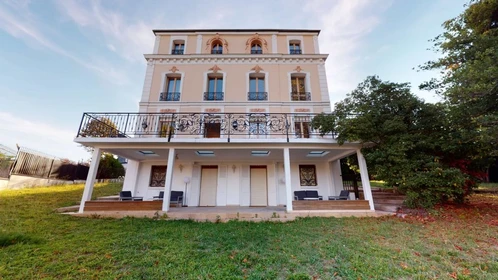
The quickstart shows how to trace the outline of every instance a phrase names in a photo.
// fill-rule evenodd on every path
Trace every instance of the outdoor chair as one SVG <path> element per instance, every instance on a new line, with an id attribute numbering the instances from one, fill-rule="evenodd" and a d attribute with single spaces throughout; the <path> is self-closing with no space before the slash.
<path id="1" fill-rule="evenodd" d="M 179 207 L 183 206 L 183 191 L 171 191 L 170 202 L 170 204 L 176 204 L 178 208 Z"/>
<path id="2" fill-rule="evenodd" d="M 131 191 L 121 191 L 119 195 L 119 200 L 122 201 L 138 201 L 143 200 L 143 197 L 133 197 Z"/>
<path id="3" fill-rule="evenodd" d="M 338 195 L 340 196 L 329 196 L 328 199 L 331 200 L 349 200 L 349 191 L 347 190 L 341 190 L 340 194 Z"/>
<path id="4" fill-rule="evenodd" d="M 160 191 L 158 196 L 153 196 L 153 200 L 163 200 L 164 198 L 164 191 Z"/>

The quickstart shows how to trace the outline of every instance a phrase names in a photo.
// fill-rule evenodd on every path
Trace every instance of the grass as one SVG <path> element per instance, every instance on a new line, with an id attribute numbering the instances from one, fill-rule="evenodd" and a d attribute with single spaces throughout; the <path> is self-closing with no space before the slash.
<path id="1" fill-rule="evenodd" d="M 479 184 L 478 190 L 479 189 L 485 189 L 498 190 L 498 183 L 483 183 Z"/>
<path id="2" fill-rule="evenodd" d="M 489 194 L 475 196 L 469 205 L 463 207 L 450 205 L 436 209 L 427 217 L 340 218 L 308 218 L 286 223 L 265 223 L 231 222 L 222 224 L 130 218 L 118 219 L 79 218 L 55 213 L 54 208 L 70 205 L 80 200 L 83 185 L 73 185 L 0 191 L 0 279 L 258 279 L 498 279 L 498 196 Z M 97 185 L 94 191 L 95 196 L 115 194 L 120 188 L 119 184 Z"/>

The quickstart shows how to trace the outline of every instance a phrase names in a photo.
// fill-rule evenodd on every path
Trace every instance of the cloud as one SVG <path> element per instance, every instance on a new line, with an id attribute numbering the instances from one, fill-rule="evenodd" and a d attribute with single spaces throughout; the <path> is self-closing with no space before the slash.
<path id="1" fill-rule="evenodd" d="M 79 2 L 71 0 L 60 0 L 56 2 L 60 11 L 81 28 L 95 29 L 104 35 L 104 39 L 108 48 L 117 53 L 128 61 L 145 63 L 142 54 L 147 53 L 151 53 L 154 45 L 154 37 L 152 33 L 152 29 L 158 27 L 160 22 L 152 20 L 148 23 L 141 20 L 133 20 L 130 16 L 126 16 L 115 11 L 115 9 L 106 9 L 99 1 Z"/>
<path id="2" fill-rule="evenodd" d="M 0 5 L 0 29 L 4 30 L 13 37 L 24 40 L 29 45 L 33 47 L 42 47 L 70 59 L 80 65 L 96 73 L 103 78 L 121 86 L 129 81 L 126 74 L 118 69 L 110 66 L 101 60 L 94 60 L 82 59 L 72 54 L 49 39 L 44 34 L 38 27 L 40 24 L 36 22 L 25 4 L 17 7 L 16 16 Z"/>
<path id="3" fill-rule="evenodd" d="M 364 42 L 366 35 L 372 32 L 381 21 L 382 13 L 391 6 L 392 1 L 382 0 L 373 0 L 369 1 L 363 0 L 342 0 L 340 1 L 309 1 L 305 7 L 305 11 L 311 13 L 317 20 L 317 24 L 323 29 L 319 37 L 321 52 L 329 52 L 329 56 L 326 63 L 329 91 L 333 102 L 344 98 L 346 94 L 355 88 L 357 84 L 362 78 L 357 76 L 358 63 L 361 58 L 357 51 Z"/>
<path id="4" fill-rule="evenodd" d="M 58 127 L 35 120 L 26 119 L 15 116 L 7 112 L 0 112 L 0 143 L 10 146 L 15 146 L 16 143 L 23 146 L 56 156 L 70 159 L 76 161 L 89 158 L 89 154 L 73 142 L 76 132 L 68 130 L 62 129 Z"/>

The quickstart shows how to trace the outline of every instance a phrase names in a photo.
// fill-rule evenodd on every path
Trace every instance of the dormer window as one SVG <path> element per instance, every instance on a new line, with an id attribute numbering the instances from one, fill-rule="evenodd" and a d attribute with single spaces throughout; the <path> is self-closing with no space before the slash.
<path id="1" fill-rule="evenodd" d="M 299 41 L 294 41 L 294 40 L 289 42 L 289 54 L 302 54 L 301 46 L 301 42 Z"/>
<path id="2" fill-rule="evenodd" d="M 185 42 L 186 41 L 180 40 L 176 40 L 173 42 L 173 46 L 172 53 L 174 55 L 182 55 L 184 54 Z"/>
<path id="3" fill-rule="evenodd" d="M 256 41 L 251 44 L 251 54 L 261 54 L 263 53 L 262 49 L 262 45 L 261 42 L 257 41 Z"/>
<path id="4" fill-rule="evenodd" d="M 223 46 L 221 42 L 219 41 L 215 41 L 214 43 L 213 41 L 212 47 L 211 54 L 223 54 Z"/>

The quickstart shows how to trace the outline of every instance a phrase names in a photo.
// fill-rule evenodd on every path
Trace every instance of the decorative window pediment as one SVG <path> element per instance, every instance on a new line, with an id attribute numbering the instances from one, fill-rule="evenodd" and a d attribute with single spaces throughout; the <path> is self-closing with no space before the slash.
<path id="1" fill-rule="evenodd" d="M 256 35 L 254 35 L 246 41 L 246 51 L 249 51 L 253 50 L 253 46 L 257 44 L 258 43 L 260 43 L 265 50 L 268 51 L 268 44 L 266 40 L 257 33 L 254 34 Z"/>

